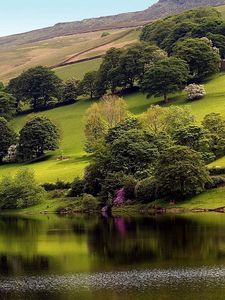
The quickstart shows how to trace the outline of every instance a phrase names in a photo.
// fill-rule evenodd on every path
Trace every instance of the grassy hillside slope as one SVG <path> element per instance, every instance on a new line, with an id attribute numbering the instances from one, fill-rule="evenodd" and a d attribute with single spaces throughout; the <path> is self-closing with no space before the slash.
<path id="1" fill-rule="evenodd" d="M 45 161 L 39 162 L 34 164 L 12 165 L 7 165 L 1 166 L 0 172 L 0 176 L 9 174 L 10 173 L 14 174 L 19 168 L 32 168 L 36 173 L 37 178 L 39 182 L 55 181 L 58 179 L 71 180 L 77 175 L 82 175 L 84 167 L 88 164 L 89 156 L 83 151 L 84 141 L 83 126 L 84 128 L 84 116 L 87 109 L 91 104 L 92 102 L 88 100 L 82 100 L 75 104 L 58 108 L 42 113 L 57 123 L 60 128 L 62 135 L 60 150 L 49 154 Z M 172 95 L 173 100 L 170 104 L 185 105 L 189 105 L 199 121 L 201 121 L 205 115 L 211 112 L 220 112 L 225 118 L 225 74 L 223 73 L 213 79 L 206 84 L 207 95 L 204 99 L 190 103 L 190 104 L 187 103 L 183 94 Z M 143 112 L 153 103 L 158 103 L 161 99 L 157 98 L 146 99 L 144 95 L 140 93 L 126 96 L 127 103 L 131 112 L 135 114 L 139 114 Z M 11 123 L 18 132 L 19 130 L 30 116 L 19 116 Z M 225 165 L 225 158 L 213 163 L 215 165 Z M 62 161 L 58 160 L 61 153 L 68 159 Z"/>
<path id="2" fill-rule="evenodd" d="M 6 82 L 12 78 L 17 76 L 24 70 L 37 65 L 52 66 L 60 63 L 71 58 L 71 56 L 77 55 L 77 59 L 89 57 L 96 55 L 96 50 L 99 54 L 103 54 L 111 47 L 123 47 L 138 40 L 139 31 L 127 29 L 122 29 L 118 30 L 109 30 L 110 35 L 101 38 L 103 31 L 89 33 L 79 34 L 69 36 L 65 36 L 51 39 L 40 42 L 22 45 L 20 46 L 8 48 L 0 48 L 0 54 L 1 58 L 0 63 L 0 81 Z M 80 52 L 83 54 L 79 56 Z"/>

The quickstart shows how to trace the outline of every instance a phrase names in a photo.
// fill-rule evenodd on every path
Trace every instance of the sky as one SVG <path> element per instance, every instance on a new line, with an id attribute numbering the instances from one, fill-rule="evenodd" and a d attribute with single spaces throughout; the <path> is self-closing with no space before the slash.
<path id="1" fill-rule="evenodd" d="M 2 2 L 0 6 L 0 36 L 3 36 L 27 31 L 54 25 L 55 23 L 80 20 L 87 18 L 109 15 L 125 12 L 129 12 L 146 9 L 148 7 L 157 2 L 157 0 L 7 0 L 1 1 Z"/>

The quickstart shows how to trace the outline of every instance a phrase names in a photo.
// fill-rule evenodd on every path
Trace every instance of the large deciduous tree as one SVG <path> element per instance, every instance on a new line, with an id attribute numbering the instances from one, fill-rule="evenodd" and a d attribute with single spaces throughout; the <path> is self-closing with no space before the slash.
<path id="1" fill-rule="evenodd" d="M 168 94 L 178 91 L 183 89 L 184 85 L 187 83 L 189 74 L 188 67 L 185 61 L 174 57 L 170 57 L 157 63 L 146 71 L 142 84 L 142 88 L 143 92 L 145 92 L 150 96 L 164 96 L 164 101 L 168 103 Z"/>
<path id="2" fill-rule="evenodd" d="M 8 90 L 19 100 L 25 100 L 29 101 L 34 110 L 38 109 L 39 103 L 40 98 L 41 100 L 42 104 L 45 108 L 52 97 L 58 97 L 60 93 L 62 85 L 62 81 L 56 76 L 54 72 L 45 67 L 41 66 L 38 66 L 23 72 L 20 76 L 14 79 L 9 82 Z"/>
<path id="3" fill-rule="evenodd" d="M 199 193 L 203 191 L 206 183 L 210 181 L 210 178 L 207 170 L 203 162 L 202 162 L 200 154 L 186 146 L 174 146 L 166 150 L 161 156 L 156 169 L 156 177 L 160 185 L 160 190 L 165 196 L 171 200 L 181 200 L 187 197 L 190 197 Z"/>
<path id="4" fill-rule="evenodd" d="M 196 79 L 201 80 L 219 71 L 220 63 L 220 57 L 218 49 L 214 48 L 211 43 L 207 38 L 189 38 L 191 39 L 186 39 L 177 43 L 173 50 L 173 54 L 180 58 L 184 60 L 188 63 L 192 79 Z"/>
<path id="5" fill-rule="evenodd" d="M 4 92 L 0 92 L 0 117 L 2 117 L 6 119 L 8 121 L 12 119 L 16 112 L 16 99 L 11 95 Z"/>
<path id="6" fill-rule="evenodd" d="M 59 131 L 55 124 L 52 123 L 48 118 L 39 116 L 34 118 L 27 122 L 20 132 L 20 135 L 18 149 L 18 159 L 23 161 L 27 161 L 35 159 L 43 156 L 45 151 L 54 150 L 58 149 L 59 143 Z"/>

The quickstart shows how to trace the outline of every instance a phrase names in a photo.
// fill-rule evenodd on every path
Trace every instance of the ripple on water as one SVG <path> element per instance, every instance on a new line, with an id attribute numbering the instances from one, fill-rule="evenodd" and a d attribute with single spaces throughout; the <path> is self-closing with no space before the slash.
<path id="1" fill-rule="evenodd" d="M 0 277 L 0 291 L 49 291 L 49 292 L 61 290 L 80 289 L 122 289 L 120 290 L 134 288 L 139 289 L 143 289 L 151 287 L 158 288 L 161 286 L 173 286 L 173 290 L 181 284 L 198 288 L 199 283 L 207 285 L 214 284 L 224 284 L 225 280 L 225 267 L 217 267 L 213 268 L 203 267 L 202 268 L 174 269 L 168 269 L 160 270 L 156 269 L 152 270 L 138 270 L 115 272 L 85 273 L 63 275 L 39 276 L 28 276 L 13 278 Z"/>

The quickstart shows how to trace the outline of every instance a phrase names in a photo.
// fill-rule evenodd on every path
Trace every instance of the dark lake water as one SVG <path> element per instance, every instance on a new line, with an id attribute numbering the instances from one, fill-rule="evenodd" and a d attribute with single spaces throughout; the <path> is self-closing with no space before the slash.
<path id="1" fill-rule="evenodd" d="M 225 214 L 212 214 L 200 214 L 152 216 L 139 218 L 122 218 L 118 217 L 110 218 L 95 216 L 84 216 L 62 217 L 53 215 L 24 217 L 12 216 L 0 216 L 0 300 L 40 300 L 44 299 L 55 300 L 111 300 L 156 299 L 160 300 L 225 299 Z"/>

